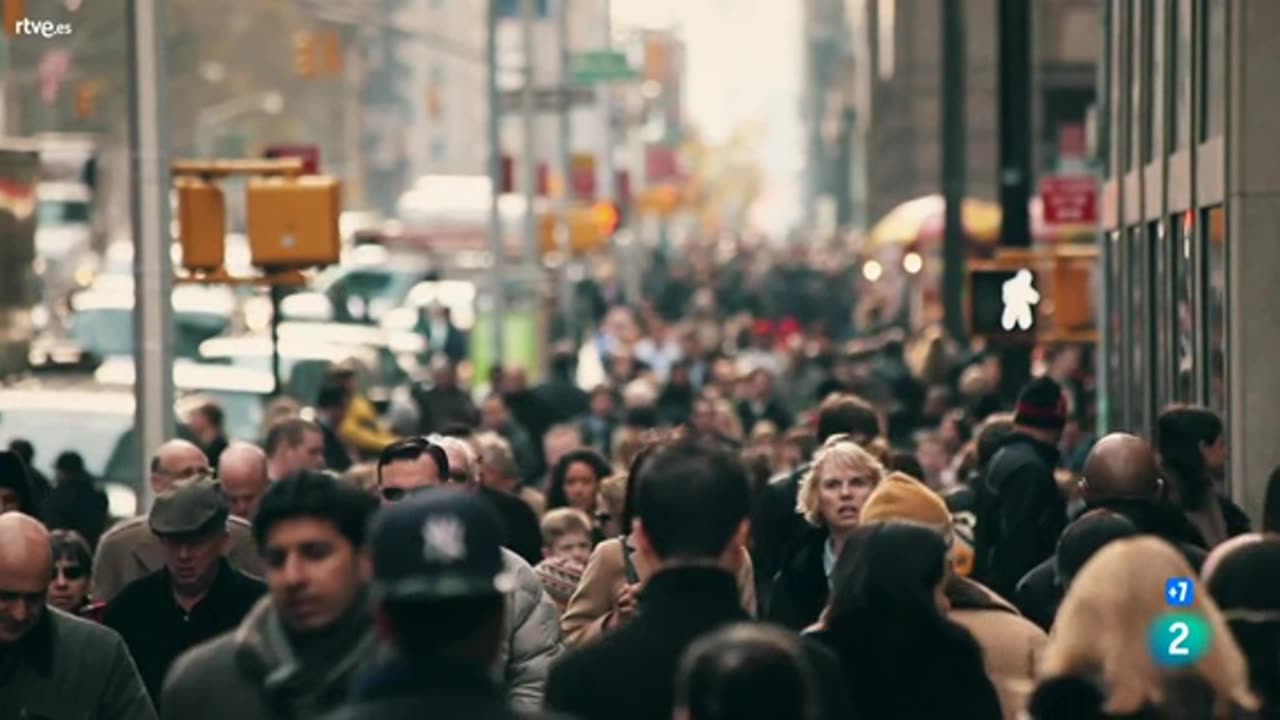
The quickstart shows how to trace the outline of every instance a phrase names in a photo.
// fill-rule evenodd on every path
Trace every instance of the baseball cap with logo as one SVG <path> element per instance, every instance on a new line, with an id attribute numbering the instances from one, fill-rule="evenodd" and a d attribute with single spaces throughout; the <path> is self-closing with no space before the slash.
<path id="1" fill-rule="evenodd" d="M 448 487 L 433 487 L 413 495 L 398 503 L 384 507 L 375 518 L 372 539 L 375 592 L 384 598 L 396 600 L 437 600 L 502 594 L 515 589 L 514 577 L 505 567 L 501 547 L 501 521 L 483 498 Z"/>

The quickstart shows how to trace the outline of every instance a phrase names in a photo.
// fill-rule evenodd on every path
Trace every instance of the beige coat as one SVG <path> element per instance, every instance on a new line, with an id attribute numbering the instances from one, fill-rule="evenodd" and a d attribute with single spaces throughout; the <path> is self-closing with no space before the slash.
<path id="1" fill-rule="evenodd" d="M 128 584 L 163 567 L 164 557 L 160 541 L 151 532 L 145 514 L 118 523 L 102 536 L 94 557 L 92 572 L 92 596 L 95 601 L 108 602 Z M 241 518 L 230 516 L 227 523 L 230 539 L 227 556 L 232 566 L 255 577 L 262 577 L 263 569 L 250 524 Z"/>
<path id="2" fill-rule="evenodd" d="M 1004 720 L 1018 720 L 1034 688 L 1038 659 L 1048 640 L 1046 633 L 1033 623 L 1022 617 L 1015 609 L 999 596 L 985 587 L 978 586 L 989 596 L 990 604 L 1004 609 L 955 609 L 949 615 L 950 619 L 968 630 L 983 649 L 987 673 L 998 693 L 1002 708 Z"/>
<path id="3" fill-rule="evenodd" d="M 566 644 L 574 648 L 589 643 L 601 636 L 614 611 L 615 600 L 626 580 L 626 571 L 621 540 L 612 538 L 599 543 L 591 555 L 578 587 L 571 598 L 561 619 L 561 630 Z M 743 607 L 754 617 L 757 609 L 753 566 L 749 555 L 744 548 L 737 575 L 737 583 Z M 632 557 L 638 577 L 643 583 L 654 571 L 638 553 L 633 553 Z"/>

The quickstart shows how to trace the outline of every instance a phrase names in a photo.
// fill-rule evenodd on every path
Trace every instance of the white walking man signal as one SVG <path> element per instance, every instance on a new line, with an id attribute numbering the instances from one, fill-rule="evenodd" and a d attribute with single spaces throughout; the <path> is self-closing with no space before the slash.
<path id="1" fill-rule="evenodd" d="M 1040 300 L 1040 294 L 1034 287 L 1034 277 L 1029 270 L 1023 269 L 1017 272 L 1014 277 L 1004 282 L 1002 286 L 1003 313 L 1001 319 L 1002 327 L 1007 331 L 1012 331 L 1016 328 L 1023 331 L 1029 330 L 1033 323 L 1033 308 Z"/>

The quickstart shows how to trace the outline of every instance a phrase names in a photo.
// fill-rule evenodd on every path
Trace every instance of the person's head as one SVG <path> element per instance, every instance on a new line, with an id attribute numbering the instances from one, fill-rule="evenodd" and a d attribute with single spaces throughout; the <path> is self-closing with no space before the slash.
<path id="1" fill-rule="evenodd" d="M 253 522 L 254 537 L 264 562 L 265 577 L 273 605 L 288 628 L 296 632 L 311 632 L 330 627 L 350 610 L 368 583 L 370 569 L 365 555 L 367 523 L 377 507 L 377 499 L 325 472 L 304 470 L 272 484 L 262 499 L 260 509 Z"/>
<path id="2" fill-rule="evenodd" d="M 150 529 L 160 542 L 173 591 L 180 597 L 200 597 L 211 587 L 218 574 L 229 540 L 227 525 L 229 503 L 216 482 L 206 475 L 177 481 L 165 492 L 157 495 L 148 519 Z"/>
<path id="3" fill-rule="evenodd" d="M 1069 524 L 1059 537 L 1054 558 L 1055 580 L 1060 588 L 1067 588 L 1087 562 L 1100 550 L 1111 542 L 1140 534 L 1139 528 L 1125 516 L 1102 508 L 1087 511 Z"/>
<path id="4" fill-rule="evenodd" d="M 41 523 L 28 515 L 18 512 L 0 513 L 0 649 L 11 647 L 24 637 L 39 622 L 44 612 L 53 563 L 48 532 Z"/>
<path id="5" fill-rule="evenodd" d="M 747 379 L 750 395 L 755 401 L 764 402 L 770 400 L 773 394 L 773 379 L 767 370 L 757 368 L 750 373 Z"/>
<path id="6" fill-rule="evenodd" d="M 626 502 L 628 477 L 626 473 L 617 473 L 602 480 L 597 499 L 594 517 L 596 526 L 605 537 L 616 537 L 623 534 L 622 518 Z"/>
<path id="7" fill-rule="evenodd" d="M 480 480 L 486 487 L 503 492 L 512 493 L 518 492 L 521 482 L 520 470 L 510 443 L 495 432 L 483 432 L 476 438 L 481 464 Z"/>
<path id="8" fill-rule="evenodd" d="M 69 450 L 61 453 L 55 458 L 54 466 L 55 476 L 58 482 L 87 477 L 87 470 L 82 456 L 78 452 Z"/>
<path id="9" fill-rule="evenodd" d="M 432 380 L 434 387 L 442 389 L 454 389 L 457 385 L 457 376 L 456 369 L 448 359 L 442 355 L 437 355 L 431 363 L 430 367 Z"/>
<path id="10" fill-rule="evenodd" d="M 206 444 L 212 443 L 224 433 L 224 414 L 222 409 L 217 403 L 210 401 L 202 403 L 191 409 L 186 418 L 188 427 L 199 441 Z"/>
<path id="11" fill-rule="evenodd" d="M 836 536 L 846 535 L 859 525 L 862 506 L 886 473 L 884 466 L 873 456 L 849 436 L 837 435 L 830 437 L 819 451 L 812 466 L 801 482 L 797 498 L 797 509 L 812 526 L 825 527 Z"/>
<path id="12" fill-rule="evenodd" d="M 697 640 L 685 651 L 676 675 L 675 720 L 775 720 L 779 718 L 791 718 L 795 720 L 816 720 L 820 715 L 820 697 L 817 676 L 797 637 L 777 627 L 750 623 L 739 623 L 719 629 Z"/>
<path id="13" fill-rule="evenodd" d="M 705 393 L 694 399 L 690 420 L 691 427 L 698 433 L 705 436 L 713 436 L 719 432 L 718 415 L 718 410 L 715 399 Z"/>
<path id="14" fill-rule="evenodd" d="M 599 453 L 587 448 L 580 448 L 564 455 L 551 470 L 547 499 L 549 508 L 572 507 L 587 513 L 594 512 L 597 494 L 602 480 L 613 472 L 609 464 Z"/>
<path id="15" fill-rule="evenodd" d="M 482 424 L 487 430 L 502 431 L 507 427 L 510 421 L 510 414 L 505 400 L 502 395 L 495 393 L 488 396 L 484 401 L 482 407 Z"/>
<path id="16" fill-rule="evenodd" d="M 397 441 L 385 447 L 379 456 L 376 470 L 378 493 L 384 504 L 400 501 L 408 494 L 417 490 L 442 484 L 449 477 L 450 461 L 443 447 L 438 443 L 423 437 L 409 437 Z"/>
<path id="17" fill-rule="evenodd" d="M 270 483 L 268 472 L 266 453 L 256 445 L 239 441 L 231 444 L 223 452 L 218 461 L 218 476 L 224 493 L 229 500 L 232 514 L 247 520 L 252 520 L 258 509 L 260 502 Z"/>
<path id="18" fill-rule="evenodd" d="M 518 364 L 513 364 L 506 367 L 502 376 L 501 390 L 503 394 L 511 395 L 527 390 L 528 386 L 528 378 L 527 373 L 524 367 Z"/>
<path id="19" fill-rule="evenodd" d="M 353 395 L 350 385 L 336 380 L 329 379 L 323 383 L 317 393 L 315 408 L 318 417 L 324 418 L 330 425 L 335 426 L 340 424 L 348 411 Z"/>
<path id="20" fill-rule="evenodd" d="M 1006 438 L 1014 432 L 1014 419 L 1011 413 L 996 413 L 986 417 L 982 422 L 976 434 L 977 465 L 978 469 L 984 469 Z"/>
<path id="21" fill-rule="evenodd" d="M 543 517 L 540 524 L 543 546 L 543 554 L 546 559 L 566 557 L 580 563 L 585 564 L 591 552 L 591 534 L 592 524 L 588 515 L 574 508 L 563 507 L 551 510 Z"/>
<path id="22" fill-rule="evenodd" d="M 1234 637 L 1248 661 L 1253 691 L 1260 697 L 1266 709 L 1280 708 L 1280 631 L 1280 582 L 1276 582 L 1275 569 L 1280 566 L 1280 538 L 1273 535 L 1252 535 L 1236 542 L 1228 541 L 1214 550 L 1209 559 L 1216 561 L 1211 568 L 1207 559 L 1204 575 L 1208 590 L 1222 610 Z"/>
<path id="23" fill-rule="evenodd" d="M 296 473 L 302 470 L 325 470 L 324 441 L 323 430 L 315 422 L 298 417 L 291 417 L 280 421 L 270 427 L 267 433 L 264 445 L 273 479 L 279 479 Z"/>
<path id="24" fill-rule="evenodd" d="M 497 657 L 504 630 L 504 594 L 515 588 L 515 579 L 506 568 L 501 549 L 501 523 L 488 501 L 473 494 L 433 488 L 379 511 L 373 524 L 372 547 L 376 626 L 381 637 L 410 664 L 448 662 L 489 668 Z"/>
<path id="25" fill-rule="evenodd" d="M 824 443 L 834 435 L 851 435 L 858 444 L 864 444 L 881 435 L 882 427 L 880 415 L 876 408 L 864 399 L 851 394 L 836 393 L 827 397 L 819 406 L 817 421 L 817 442 Z"/>
<path id="26" fill-rule="evenodd" d="M 1199 507 L 1213 489 L 1214 481 L 1223 477 L 1227 460 L 1224 426 L 1220 418 L 1212 410 L 1185 405 L 1171 405 L 1159 415 L 1156 425 L 1155 440 L 1160 465 L 1170 482 L 1170 494 L 1185 507 Z"/>
<path id="27" fill-rule="evenodd" d="M 1172 677 L 1196 679 L 1206 684 L 1221 700 L 1231 699 L 1246 709 L 1256 709 L 1257 703 L 1250 692 L 1247 664 L 1214 600 L 1205 592 L 1195 592 L 1191 605 L 1180 610 L 1201 617 L 1213 639 L 1202 658 L 1190 666 L 1174 671 L 1161 667 L 1150 647 L 1151 626 L 1170 610 L 1163 590 L 1170 578 L 1197 576 L 1180 550 L 1158 538 L 1146 535 L 1109 542 L 1082 567 L 1067 591 L 1056 616 L 1053 630 L 1042 656 L 1040 676 L 1046 679 L 1079 675 L 1093 676 L 1110 691 L 1103 710 L 1110 715 L 1126 715 L 1139 712 L 1146 704 L 1160 708 L 1165 704 L 1165 688 Z"/>
<path id="28" fill-rule="evenodd" d="M 551 377 L 564 382 L 573 380 L 577 366 L 577 356 L 572 345 L 555 347 L 549 362 L 549 373 Z"/>
<path id="29" fill-rule="evenodd" d="M 451 485 L 467 488 L 475 488 L 479 483 L 480 468 L 475 448 L 468 440 L 457 437 L 449 436 L 437 437 L 433 436 L 431 440 L 437 443 L 444 450 L 448 463 L 448 467 L 445 476 Z"/>
<path id="30" fill-rule="evenodd" d="M 1111 433 L 1099 439 L 1091 450 L 1085 461 L 1082 477 L 1079 483 L 1081 494 L 1086 503 L 1095 504 L 1111 500 L 1133 499 L 1144 500 L 1156 500 L 1162 495 L 1162 484 L 1155 456 L 1149 443 L 1143 439 L 1127 433 Z"/>
<path id="31" fill-rule="evenodd" d="M 817 449 L 816 437 L 812 430 L 804 427 L 789 430 L 783 437 L 780 444 L 778 462 L 784 470 L 792 470 L 811 459 Z"/>
<path id="32" fill-rule="evenodd" d="M 48 602 L 56 608 L 73 614 L 86 604 L 89 595 L 92 563 L 92 552 L 86 540 L 75 530 L 60 529 L 49 532 L 51 553 L 53 562 L 52 578 L 48 590 Z"/>
<path id="33" fill-rule="evenodd" d="M 602 384 L 594 388 L 590 395 L 590 407 L 592 415 L 601 418 L 608 418 L 613 416 L 616 411 L 616 399 L 614 393 L 611 388 L 607 385 Z"/>
<path id="34" fill-rule="evenodd" d="M 0 451 L 0 513 L 15 511 L 31 515 L 36 514 L 32 497 L 32 484 L 27 464 L 14 451 Z"/>
<path id="35" fill-rule="evenodd" d="M 842 647 L 858 636 L 866 637 L 877 653 L 890 650 L 883 646 L 885 639 L 900 633 L 904 648 L 919 649 L 920 641 L 943 626 L 949 604 L 943 591 L 947 562 L 947 544 L 935 529 L 913 523 L 896 521 L 871 524 L 859 528 L 852 533 L 832 572 L 832 590 L 825 622 L 837 644 Z"/>
<path id="36" fill-rule="evenodd" d="M 35 450 L 31 442 L 27 440 L 18 438 L 11 441 L 9 445 L 8 449 L 17 455 L 28 467 L 32 466 L 34 460 Z"/>
<path id="37" fill-rule="evenodd" d="M 157 495 L 165 493 L 178 481 L 194 477 L 207 475 L 211 472 L 206 454 L 200 448 L 188 441 L 180 439 L 165 441 L 152 456 L 150 464 L 150 481 L 153 492 Z"/>
<path id="38" fill-rule="evenodd" d="M 660 447 L 637 461 L 635 471 L 631 474 L 633 507 L 629 509 L 635 517 L 634 535 L 638 551 L 656 565 L 687 563 L 715 563 L 729 567 L 745 542 L 749 527 L 748 517 L 751 509 L 750 485 L 747 472 L 735 455 L 716 444 L 687 439 Z"/>
<path id="39" fill-rule="evenodd" d="M 1068 414 L 1067 399 L 1058 383 L 1048 376 L 1041 376 L 1033 379 L 1024 386 L 1019 394 L 1014 414 L 1014 423 L 1018 431 L 1031 436 L 1043 442 L 1056 446 L 1061 438 Z"/>
<path id="40" fill-rule="evenodd" d="M 949 452 L 954 453 L 971 440 L 973 432 L 972 422 L 967 412 L 960 409 L 945 412 L 939 427 L 939 433 L 944 446 Z"/>
<path id="41" fill-rule="evenodd" d="M 567 453 L 584 445 L 584 439 L 579 425 L 566 423 L 552 426 L 544 436 L 543 445 L 545 461 L 549 466 L 553 466 Z"/>

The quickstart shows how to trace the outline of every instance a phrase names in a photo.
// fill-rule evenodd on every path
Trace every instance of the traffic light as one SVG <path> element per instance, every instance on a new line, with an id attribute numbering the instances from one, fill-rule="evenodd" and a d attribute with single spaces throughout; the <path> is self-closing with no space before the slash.
<path id="1" fill-rule="evenodd" d="M 97 115 L 97 107 L 99 91 L 97 86 L 93 83 L 87 82 L 81 82 L 77 89 L 76 98 L 76 118 L 82 121 L 91 119 Z"/>
<path id="2" fill-rule="evenodd" d="M 1094 301 L 1094 272 L 1096 268 L 1096 257 L 1067 257 L 1059 256 L 1055 262 L 1052 277 L 1052 308 L 1054 325 L 1059 333 L 1067 334 L 1095 332 L 1097 328 Z"/>
<path id="3" fill-rule="evenodd" d="M 341 206 L 340 182 L 330 176 L 304 176 L 296 178 L 254 178 L 249 181 L 247 193 L 247 222 L 252 261 L 255 266 L 270 269 L 291 269 L 336 264 L 341 251 L 338 222 Z"/>
<path id="4" fill-rule="evenodd" d="M 622 215 L 620 206 L 610 201 L 599 201 L 592 208 L 592 213 L 601 236 L 606 239 L 612 237 L 621 224 Z"/>
<path id="5" fill-rule="evenodd" d="M 215 184 L 196 177 L 179 176 L 176 180 L 178 224 L 183 266 L 192 272 L 212 272 L 221 268 L 224 263 L 226 224 L 225 202 L 221 189 Z"/>
<path id="6" fill-rule="evenodd" d="M 319 33 L 321 42 L 324 65 L 323 70 L 325 74 L 335 77 L 341 77 L 343 73 L 343 42 L 341 34 L 335 30 L 327 30 Z"/>
<path id="7" fill-rule="evenodd" d="M 317 72 L 318 56 L 315 33 L 307 31 L 298 31 L 294 37 L 295 59 L 295 69 L 298 75 L 305 78 L 313 78 Z"/>

